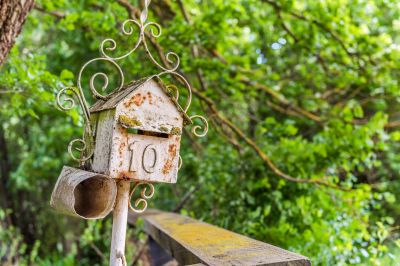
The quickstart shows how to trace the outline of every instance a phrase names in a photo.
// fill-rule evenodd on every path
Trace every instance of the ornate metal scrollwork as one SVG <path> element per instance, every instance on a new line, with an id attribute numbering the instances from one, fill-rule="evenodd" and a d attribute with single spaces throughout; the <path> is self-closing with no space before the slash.
<path id="1" fill-rule="evenodd" d="M 81 163 L 85 162 L 87 160 L 92 157 L 94 151 L 93 150 L 93 149 L 88 150 L 88 146 L 87 142 L 83 139 L 74 139 L 69 143 L 68 148 L 68 152 L 72 159 Z M 76 157 L 73 153 L 73 150 L 80 152 L 81 156 L 80 157 Z M 81 147 L 78 147 L 74 144 L 79 143 L 81 144 Z M 87 155 L 83 155 L 81 154 L 87 153 Z"/>
<path id="2" fill-rule="evenodd" d="M 172 94 L 174 98 L 177 102 L 179 99 L 179 91 L 178 87 L 172 84 L 170 84 L 166 86 L 167 90 L 171 93 L 171 96 Z"/>
<path id="3" fill-rule="evenodd" d="M 192 128 L 192 132 L 195 136 L 200 137 L 204 137 L 208 132 L 208 123 L 206 119 L 203 116 L 199 115 L 194 115 L 190 117 L 191 120 L 195 119 L 199 119 L 202 121 L 203 125 L 204 126 L 197 125 Z M 200 133 L 199 131 L 200 129 Z"/>
<path id="4" fill-rule="evenodd" d="M 91 146 L 86 142 L 91 141 L 90 136 L 89 139 L 86 137 L 91 135 L 90 119 L 90 115 L 88 107 L 84 98 L 82 90 L 74 87 L 66 87 L 59 91 L 56 98 L 57 100 L 57 105 L 61 110 L 66 111 L 70 110 L 75 107 L 76 104 L 74 98 L 67 94 L 67 92 L 70 92 L 78 99 L 80 106 L 83 111 L 85 120 L 85 126 L 84 135 L 82 139 L 74 139 L 69 143 L 68 148 L 68 152 L 72 159 L 81 163 L 82 164 L 93 155 L 93 150 Z M 80 152 L 80 157 L 75 157 L 73 150 Z M 78 147 L 74 144 L 79 144 L 82 146 Z"/>
<path id="5" fill-rule="evenodd" d="M 183 109 L 186 114 L 191 104 L 192 96 L 192 91 L 191 86 L 185 77 L 178 73 L 174 71 L 164 71 L 154 76 L 156 76 L 160 78 L 160 80 L 162 76 L 168 74 L 176 77 L 180 80 L 181 80 L 185 87 L 186 87 L 187 93 L 187 100 L 185 105 L 183 108 Z M 170 84 L 169 86 L 171 86 Z"/>
<path id="6" fill-rule="evenodd" d="M 178 170 L 180 170 L 183 164 L 183 160 L 181 156 L 179 154 L 178 165 Z"/>
<path id="7" fill-rule="evenodd" d="M 84 69 L 89 65 L 97 61 L 103 61 L 111 63 L 117 70 L 120 77 L 120 80 L 119 87 L 116 89 L 119 90 L 123 87 L 124 83 L 124 75 L 122 70 L 118 64 L 112 59 L 108 58 L 97 58 L 90 60 L 82 66 L 82 67 L 78 75 L 78 79 L 77 83 L 80 90 L 82 90 L 81 80 Z M 97 77 L 102 77 L 104 80 L 103 87 L 102 85 L 101 91 L 105 91 L 108 86 L 109 82 L 109 78 L 108 78 L 107 74 L 106 74 L 102 72 L 98 72 L 94 74 L 93 74 L 90 79 L 89 86 L 92 93 L 95 98 L 103 100 L 107 100 L 108 99 L 110 94 L 109 94 L 105 96 L 99 93 L 96 89 L 94 83 Z"/>
<path id="8" fill-rule="evenodd" d="M 104 57 L 109 59 L 112 60 L 118 60 L 123 59 L 130 55 L 131 54 L 138 48 L 141 43 L 142 39 L 141 34 L 142 36 L 142 29 L 141 25 L 138 21 L 131 19 L 129 19 L 124 21 L 122 25 L 122 31 L 123 35 L 129 36 L 133 34 L 134 30 L 132 26 L 129 27 L 129 30 L 126 29 L 126 26 L 131 23 L 138 27 L 139 31 L 139 37 L 136 42 L 136 43 L 132 49 L 127 53 L 121 56 L 117 57 L 113 57 L 108 55 L 105 51 L 105 50 L 109 51 L 113 51 L 117 49 L 117 44 L 115 40 L 110 38 L 103 40 L 101 44 L 100 45 L 100 52 Z M 106 47 L 104 46 L 108 43 L 112 43 L 110 47 Z"/>
<path id="9" fill-rule="evenodd" d="M 139 182 L 134 185 L 134 186 L 130 193 L 129 198 L 129 206 L 131 210 L 135 212 L 140 213 L 144 212 L 147 208 L 148 205 L 147 200 L 152 198 L 155 192 L 153 184 L 144 182 Z M 142 185 L 144 185 L 144 186 L 141 191 L 140 196 L 140 197 L 135 200 L 134 206 L 132 206 L 132 197 L 137 188 Z M 147 192 L 147 187 L 149 187 L 149 193 L 145 193 Z"/>
<path id="10" fill-rule="evenodd" d="M 90 123 L 90 114 L 89 109 L 84 97 L 82 90 L 78 89 L 75 87 L 67 87 L 62 89 L 57 93 L 56 100 L 57 105 L 61 110 L 66 111 L 70 110 L 75 107 L 76 104 L 74 98 L 67 94 L 68 91 L 72 93 L 78 100 L 81 108 L 84 114 L 85 121 L 86 123 Z M 64 104 L 67 103 L 67 105 Z"/>
<path id="11" fill-rule="evenodd" d="M 165 53 L 165 64 L 161 63 L 154 57 L 149 49 L 147 42 L 147 38 L 157 38 L 161 36 L 162 32 L 161 26 L 154 22 L 146 22 L 148 14 L 148 8 L 150 4 L 151 0 L 145 0 L 144 7 L 138 20 L 134 19 L 128 19 L 123 22 L 121 31 L 124 36 L 133 36 L 136 27 L 138 31 L 137 39 L 132 49 L 120 56 L 111 56 L 109 52 L 117 51 L 118 43 L 113 38 L 108 38 L 102 41 L 99 48 L 101 56 L 90 60 L 83 65 L 79 72 L 77 82 L 77 88 L 73 87 L 64 88 L 57 94 L 57 103 L 61 110 L 69 110 L 75 106 L 75 100 L 71 97 L 66 97 L 63 105 L 61 102 L 61 95 L 69 91 L 73 93 L 78 99 L 84 113 L 85 119 L 85 131 L 84 138 L 80 139 L 74 139 L 69 145 L 68 149 L 73 159 L 82 163 L 90 158 L 93 154 L 92 147 L 86 142 L 93 142 L 90 123 L 90 116 L 89 107 L 83 93 L 82 83 L 81 85 L 83 71 L 91 64 L 95 62 L 103 62 L 111 64 L 117 71 L 119 78 L 119 85 L 115 90 L 121 90 L 125 80 L 123 71 L 117 61 L 126 58 L 137 50 L 142 45 L 149 59 L 161 72 L 149 78 L 158 77 L 160 78 L 165 75 L 172 75 L 183 84 L 187 91 L 187 97 L 185 105 L 183 107 L 183 111 L 187 113 L 192 101 L 192 90 L 191 86 L 185 77 L 181 74 L 177 72 L 180 64 L 180 58 L 176 53 L 172 52 Z M 105 100 L 109 98 L 110 93 L 106 95 L 101 94 L 100 91 L 105 91 L 109 84 L 109 78 L 107 74 L 102 72 L 98 72 L 90 76 L 89 83 L 89 87 L 94 98 Z M 205 118 L 198 115 L 194 115 L 189 119 L 200 118 L 204 125 L 203 127 L 197 125 L 193 127 L 192 132 L 195 136 L 200 137 L 205 136 L 208 130 L 208 124 Z M 103 78 L 103 84 L 100 90 L 96 89 L 94 80 Z M 177 86 L 169 85 L 169 88 L 175 89 L 175 99 L 178 100 L 179 96 L 179 92 Z M 73 149 L 81 152 L 81 158 L 75 157 L 72 152 Z M 81 143 L 81 147 L 73 147 L 76 143 Z"/>

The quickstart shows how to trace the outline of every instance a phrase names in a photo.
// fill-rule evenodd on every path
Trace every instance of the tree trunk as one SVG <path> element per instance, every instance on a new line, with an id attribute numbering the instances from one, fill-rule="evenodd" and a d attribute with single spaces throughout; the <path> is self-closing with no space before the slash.
<path id="1" fill-rule="evenodd" d="M 21 31 L 23 25 L 29 12 L 34 6 L 34 0 L 0 0 L 0 65 L 4 63 L 10 50 L 14 44 L 16 38 Z"/>
<path id="2" fill-rule="evenodd" d="M 0 208 L 8 209 L 12 207 L 10 204 L 9 200 L 11 197 L 9 192 L 8 191 L 8 182 L 10 174 L 10 167 L 8 155 L 7 143 L 5 137 L 5 133 L 3 129 L 3 127 L 0 123 L 0 198 L 1 200 L 0 204 Z M 14 217 L 9 216 L 11 215 L 7 215 L 7 221 L 9 225 L 13 224 Z"/>

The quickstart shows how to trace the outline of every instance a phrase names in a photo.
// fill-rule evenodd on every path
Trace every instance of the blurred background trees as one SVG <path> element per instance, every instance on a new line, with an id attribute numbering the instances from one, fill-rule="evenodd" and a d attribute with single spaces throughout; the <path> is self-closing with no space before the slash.
<path id="1" fill-rule="evenodd" d="M 182 70 L 193 84 L 195 99 L 190 111 L 205 114 L 210 121 L 210 132 L 205 139 L 194 140 L 187 130 L 181 152 L 184 163 L 176 185 L 158 185 L 152 207 L 180 212 L 310 257 L 315 265 L 341 265 L 348 264 L 395 265 L 400 259 L 399 155 L 400 125 L 399 101 L 400 5 L 397 1 L 377 0 L 299 1 L 245 0 L 186 1 L 153 0 L 149 17 L 163 26 L 163 36 L 152 40 L 151 48 L 161 61 L 166 52 L 173 51 L 180 55 Z M 75 84 L 76 74 L 85 62 L 99 55 L 98 46 L 103 39 L 111 37 L 119 41 L 118 52 L 128 51 L 135 41 L 135 36 L 127 37 L 120 34 L 120 26 L 125 19 L 138 17 L 141 4 L 134 0 L 101 1 L 62 0 L 58 1 L 37 1 L 5 63 L 0 67 L 0 199 L 0 262 L 39 265 L 107 265 L 110 233 L 110 216 L 103 221 L 85 222 L 55 214 L 49 207 L 50 192 L 63 164 L 73 165 L 66 153 L 67 142 L 81 134 L 82 121 L 78 108 L 66 114 L 55 108 L 55 94 L 62 87 Z M 147 60 L 144 53 L 137 53 L 121 63 L 127 80 L 135 80 L 158 72 Z M 144 240 L 139 225 L 130 232 L 127 258 L 133 258 Z M 113 72 L 102 64 L 91 70 Z"/>

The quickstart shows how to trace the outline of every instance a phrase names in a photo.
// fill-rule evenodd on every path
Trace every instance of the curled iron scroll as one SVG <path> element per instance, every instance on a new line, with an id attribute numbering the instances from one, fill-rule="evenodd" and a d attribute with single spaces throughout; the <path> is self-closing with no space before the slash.
<path id="1" fill-rule="evenodd" d="M 70 110 L 74 108 L 76 104 L 74 99 L 67 94 L 67 91 L 69 91 L 74 94 L 77 98 L 81 96 L 79 94 L 74 87 L 67 87 L 62 89 L 57 93 L 56 100 L 57 105 L 61 110 L 65 111 Z M 64 104 L 63 103 L 63 102 L 67 104 L 66 105 Z M 62 98 L 63 96 L 64 94 L 64 98 Z"/>
<path id="2" fill-rule="evenodd" d="M 75 87 L 65 87 L 58 92 L 56 98 L 56 103 L 59 108 L 63 111 L 67 111 L 70 110 L 76 106 L 75 99 L 70 96 L 75 96 L 78 100 L 81 108 L 84 114 L 85 122 L 88 123 L 90 118 L 89 108 L 88 107 L 83 94 L 81 90 L 80 90 Z M 72 92 L 72 95 L 69 95 L 68 92 Z"/>
<path id="3" fill-rule="evenodd" d="M 139 30 L 138 36 L 139 36 L 133 48 L 128 52 L 121 56 L 117 57 L 113 57 L 107 54 L 105 51 L 115 51 L 117 47 L 117 43 L 114 39 L 108 38 L 102 41 L 100 45 L 100 53 L 105 57 L 111 60 L 119 60 L 125 58 L 131 54 L 138 48 L 142 41 L 142 39 L 143 29 L 141 25 L 138 21 L 131 19 L 129 19 L 124 21 L 122 25 L 122 33 L 127 36 L 129 36 L 133 34 L 134 30 L 132 26 L 131 25 L 127 31 L 127 25 L 132 24 L 134 24 Z M 108 47 L 105 47 L 108 42 L 112 45 Z"/>
<path id="4" fill-rule="evenodd" d="M 71 158 L 76 161 L 82 163 L 87 160 L 93 155 L 93 151 L 90 147 L 87 142 L 92 141 L 90 138 L 91 134 L 90 123 L 90 115 L 89 110 L 87 106 L 82 91 L 74 87 L 66 87 L 59 91 L 56 97 L 56 101 L 57 105 L 61 110 L 66 111 L 70 110 L 75 107 L 76 104 L 74 98 L 70 96 L 75 96 L 78 100 L 81 107 L 83 111 L 85 120 L 85 124 L 84 137 L 81 139 L 74 139 L 69 143 L 68 148 L 68 152 Z M 80 157 L 76 157 L 74 154 L 74 150 L 80 152 Z M 71 91 L 72 95 L 66 94 Z"/>
<path id="5" fill-rule="evenodd" d="M 94 153 L 93 149 L 89 149 L 87 142 L 83 139 L 74 139 L 69 143 L 68 148 L 68 152 L 72 159 L 81 163 L 85 162 L 87 160 L 92 157 L 93 153 Z M 80 157 L 76 157 L 73 152 L 74 150 L 78 151 L 81 155 Z M 82 146 L 80 147 L 74 144 L 79 144 Z M 83 154 L 86 154 L 84 157 Z"/>
<path id="6" fill-rule="evenodd" d="M 83 65 L 78 75 L 78 79 L 77 83 L 80 90 L 82 90 L 81 80 L 84 69 L 89 65 L 97 61 L 105 61 L 111 63 L 117 70 L 120 77 L 120 82 L 118 88 L 115 90 L 119 90 L 123 87 L 124 81 L 124 75 L 122 70 L 118 64 L 113 60 L 108 58 L 96 58 L 89 61 Z M 104 80 L 103 85 L 101 89 L 103 91 L 108 87 L 109 81 L 108 75 L 102 72 L 97 72 L 91 76 L 89 86 L 92 93 L 94 97 L 98 99 L 106 100 L 108 99 L 110 94 L 109 94 L 105 96 L 99 93 L 97 89 L 95 88 L 94 81 L 95 81 L 97 77 L 102 77 Z"/>
<path id="7" fill-rule="evenodd" d="M 172 52 L 168 52 L 165 56 L 165 60 L 172 66 L 170 67 L 164 66 L 161 64 L 154 58 L 149 49 L 146 41 L 145 32 L 144 32 L 148 26 L 150 29 L 150 35 L 155 38 L 157 38 L 161 36 L 162 30 L 160 25 L 156 23 L 152 22 L 148 22 L 147 24 L 143 25 L 142 41 L 146 52 L 149 58 L 153 63 L 155 65 L 160 69 L 167 72 L 175 72 L 178 68 L 180 64 L 180 59 L 179 57 L 176 53 Z"/>
<path id="8" fill-rule="evenodd" d="M 131 210 L 137 213 L 141 213 L 145 211 L 146 210 L 148 205 L 147 200 L 152 198 L 154 196 L 154 192 L 155 192 L 153 184 L 145 182 L 139 182 L 134 185 L 134 186 L 130 193 L 129 198 L 129 206 Z M 133 207 L 132 204 L 132 197 L 137 188 L 142 185 L 144 185 L 141 190 L 140 197 L 135 200 L 134 205 Z M 147 192 L 147 187 L 149 187 L 149 193 L 145 193 Z"/>
<path id="9" fill-rule="evenodd" d="M 180 170 L 183 164 L 183 161 L 181 155 L 179 155 L 178 166 L 178 170 Z"/>
<path id="10" fill-rule="evenodd" d="M 176 72 L 166 71 L 165 71 L 155 75 L 160 78 L 160 80 L 163 75 L 172 75 L 181 80 L 185 87 L 187 92 L 187 99 L 186 103 L 183 107 L 184 112 L 187 113 L 188 110 L 191 104 L 192 98 L 192 90 L 191 86 L 187 80 L 184 76 Z M 176 95 L 177 95 L 176 98 L 180 97 L 179 96 L 179 91 L 178 89 Z M 177 87 L 173 85 L 167 85 L 170 87 L 172 86 L 176 88 L 177 89 Z"/>
<path id="11" fill-rule="evenodd" d="M 204 126 L 196 125 L 192 128 L 192 132 L 195 136 L 199 137 L 203 137 L 207 134 L 208 130 L 208 123 L 206 119 L 203 116 L 199 115 L 194 115 L 190 117 L 191 120 L 196 119 L 200 119 Z"/>
<path id="12" fill-rule="evenodd" d="M 172 84 L 170 84 L 166 86 L 167 89 L 169 93 L 173 96 L 176 101 L 180 100 L 179 99 L 179 91 L 178 87 Z"/>

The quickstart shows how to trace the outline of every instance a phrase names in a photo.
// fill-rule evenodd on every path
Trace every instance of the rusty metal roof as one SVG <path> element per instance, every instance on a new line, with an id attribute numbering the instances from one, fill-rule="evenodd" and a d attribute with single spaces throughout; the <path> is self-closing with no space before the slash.
<path id="1" fill-rule="evenodd" d="M 166 94 L 176 107 L 181 114 L 183 118 L 184 122 L 184 126 L 193 123 L 189 117 L 179 104 L 170 91 L 166 87 L 160 78 L 156 76 L 152 76 L 150 77 L 144 78 L 137 81 L 134 81 L 127 84 L 124 87 L 117 91 L 113 92 L 109 95 L 107 100 L 98 100 L 94 105 L 90 107 L 90 113 L 94 113 L 99 112 L 105 110 L 114 109 L 119 103 L 121 101 L 126 98 L 129 94 L 139 88 L 139 87 L 152 79 L 157 82 L 160 87 Z"/>

